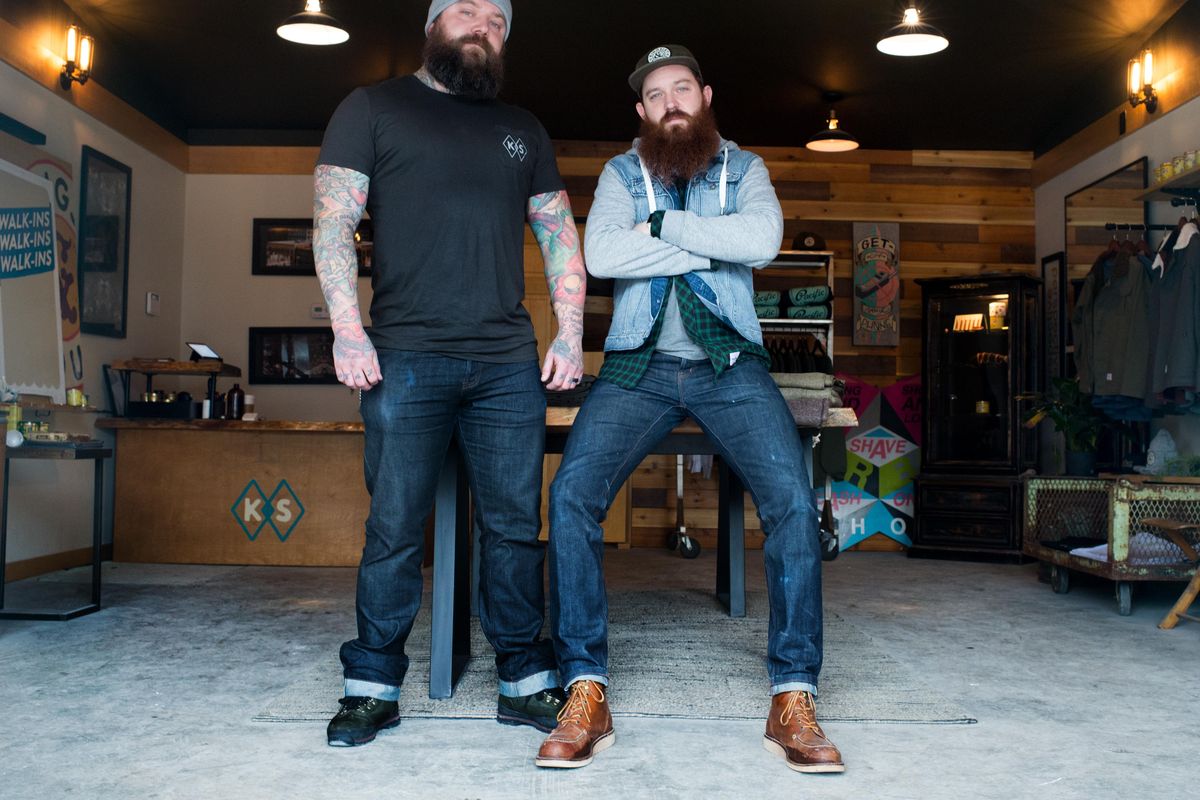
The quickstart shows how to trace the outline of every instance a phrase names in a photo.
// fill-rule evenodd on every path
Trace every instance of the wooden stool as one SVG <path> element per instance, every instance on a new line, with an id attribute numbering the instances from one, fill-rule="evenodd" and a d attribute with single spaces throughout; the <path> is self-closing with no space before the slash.
<path id="1" fill-rule="evenodd" d="M 1187 613 L 1200 591 L 1200 556 L 1185 536 L 1185 532 L 1200 534 L 1200 524 L 1160 518 L 1149 518 L 1141 521 L 1143 525 L 1157 529 L 1155 533 L 1168 539 L 1180 548 L 1183 552 L 1196 566 L 1195 574 L 1175 604 L 1159 624 L 1160 629 L 1173 629 L 1181 618 L 1200 623 L 1200 618 Z"/>

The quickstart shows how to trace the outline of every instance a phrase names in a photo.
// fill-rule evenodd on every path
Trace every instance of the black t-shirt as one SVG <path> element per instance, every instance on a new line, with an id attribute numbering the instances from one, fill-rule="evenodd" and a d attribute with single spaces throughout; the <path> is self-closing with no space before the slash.
<path id="1" fill-rule="evenodd" d="M 535 334 L 524 306 L 524 231 L 529 197 L 564 189 L 547 132 L 530 112 L 497 101 L 469 100 L 431 89 L 411 75 L 353 91 L 338 107 L 326 130 L 318 164 L 348 168 L 370 177 L 367 208 L 374 230 L 370 335 L 376 347 L 430 352 L 489 362 L 514 362 L 537 358 Z"/>

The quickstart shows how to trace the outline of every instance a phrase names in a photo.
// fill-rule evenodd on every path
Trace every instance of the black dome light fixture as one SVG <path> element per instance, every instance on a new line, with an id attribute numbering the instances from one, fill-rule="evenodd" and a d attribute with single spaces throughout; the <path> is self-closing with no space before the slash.
<path id="1" fill-rule="evenodd" d="M 922 56 L 939 52 L 949 47 L 949 41 L 938 29 L 921 21 L 920 14 L 915 5 L 910 4 L 904 13 L 901 22 L 892 28 L 878 41 L 876 46 L 879 51 L 890 55 L 908 57 Z"/>
<path id="2" fill-rule="evenodd" d="M 822 152 L 845 152 L 859 148 L 859 143 L 855 137 L 840 128 L 835 110 L 831 108 L 826 128 L 813 135 L 805 145 L 807 149 Z M 838 92 L 827 91 L 822 93 L 822 100 L 831 105 L 843 99 L 843 95 Z"/>
<path id="3" fill-rule="evenodd" d="M 349 39 L 349 33 L 331 16 L 322 11 L 320 0 L 306 0 L 304 11 L 288 18 L 276 29 L 277 35 L 286 40 L 301 44 L 325 46 L 343 43 Z"/>

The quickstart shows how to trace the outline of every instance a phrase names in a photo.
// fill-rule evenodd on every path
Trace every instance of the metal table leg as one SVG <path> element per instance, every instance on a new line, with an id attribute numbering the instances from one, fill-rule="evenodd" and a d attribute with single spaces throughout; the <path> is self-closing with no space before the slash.
<path id="1" fill-rule="evenodd" d="M 4 590 L 6 578 L 6 552 L 8 524 L 9 480 L 11 459 L 6 458 L 1 503 L 4 511 L 0 514 L 0 619 L 58 621 L 68 620 L 100 610 L 101 586 L 101 550 L 103 507 L 103 458 L 97 457 L 94 462 L 94 475 L 92 563 L 91 603 L 66 611 L 20 610 L 5 610 L 4 605 Z"/>
<path id="2" fill-rule="evenodd" d="M 470 585 L 468 493 L 467 477 L 456 445 L 451 445 L 439 476 L 435 502 L 430 682 L 429 695 L 430 699 L 443 699 L 452 696 L 454 686 L 470 658 Z"/>
<path id="3" fill-rule="evenodd" d="M 744 488 L 740 480 L 722 458 L 719 464 L 719 495 L 716 594 L 731 617 L 745 617 L 745 541 L 744 518 Z"/>

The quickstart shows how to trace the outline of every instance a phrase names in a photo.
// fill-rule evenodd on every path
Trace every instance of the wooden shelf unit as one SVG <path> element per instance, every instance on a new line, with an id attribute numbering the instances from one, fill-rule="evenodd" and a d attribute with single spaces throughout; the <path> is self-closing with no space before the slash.
<path id="1" fill-rule="evenodd" d="M 215 406 L 216 390 L 216 381 L 218 377 L 241 377 L 242 373 L 239 368 L 217 359 L 203 359 L 192 361 L 137 358 L 113 361 L 109 368 L 121 372 L 124 395 L 124 406 L 127 415 L 130 407 L 130 389 L 132 372 L 144 375 L 146 379 L 146 392 L 152 392 L 153 378 L 157 375 L 188 376 L 208 376 L 207 397 L 211 406 Z"/>

